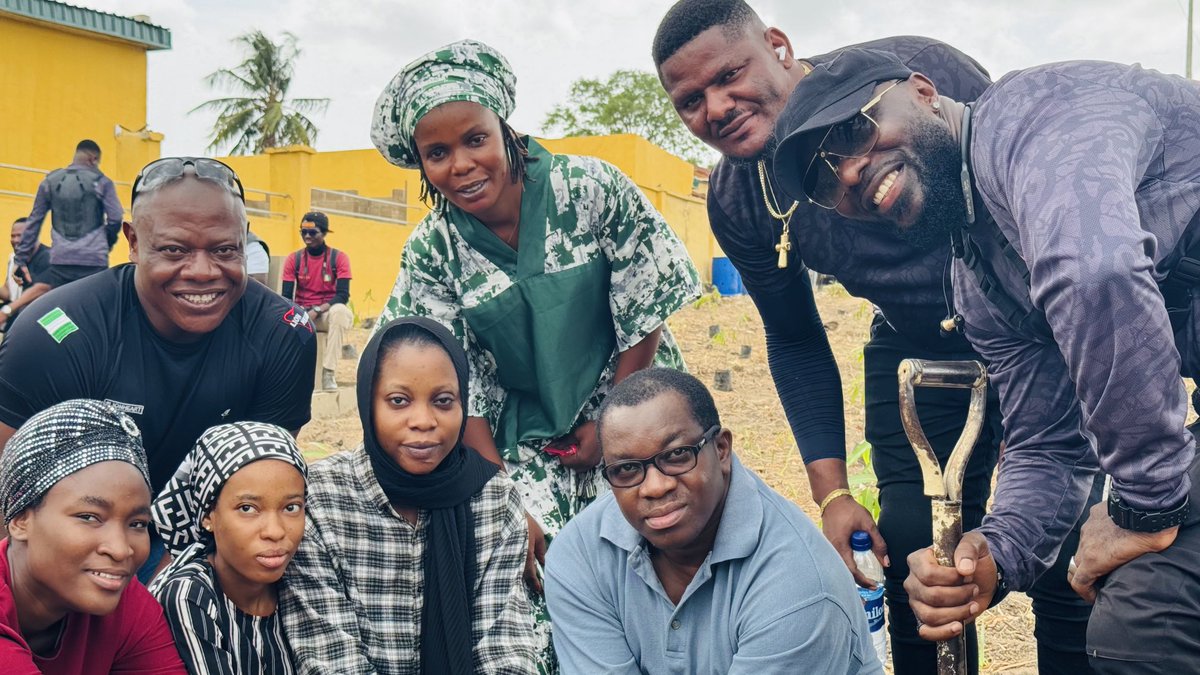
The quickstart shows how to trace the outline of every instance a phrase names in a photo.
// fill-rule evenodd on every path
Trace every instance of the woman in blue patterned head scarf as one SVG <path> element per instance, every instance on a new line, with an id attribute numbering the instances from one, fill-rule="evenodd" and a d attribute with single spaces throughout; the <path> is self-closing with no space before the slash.
<path id="1" fill-rule="evenodd" d="M 154 524 L 174 559 L 149 587 L 162 604 L 181 655 L 191 675 L 235 675 L 242 672 L 263 675 L 290 675 L 296 671 L 276 610 L 278 602 L 277 584 L 299 546 L 305 527 L 306 464 L 291 434 L 277 426 L 253 421 L 214 426 L 203 433 L 181 467 L 153 503 Z"/>
<path id="2" fill-rule="evenodd" d="M 0 542 L 0 663 L 5 673 L 75 675 L 121 672 L 184 673 L 160 607 L 133 575 L 149 554 L 150 491 L 146 459 L 138 427 L 132 419 L 106 402 L 78 399 L 60 403 L 29 418 L 8 442 L 0 458 L 0 505 L 8 537 Z"/>
<path id="3" fill-rule="evenodd" d="M 600 458 L 593 419 L 607 389 L 625 376 L 650 365 L 682 368 L 682 359 L 664 320 L 698 295 L 698 276 L 681 242 L 634 183 L 612 165 L 593 158 L 554 154 L 533 138 L 517 134 L 507 122 L 515 107 L 515 76 L 504 57 L 486 44 L 464 39 L 415 59 L 393 78 L 376 105 L 371 139 L 389 162 L 421 171 L 424 196 L 434 208 L 406 242 L 400 274 L 378 324 L 400 316 L 425 316 L 444 324 L 461 342 L 469 358 L 470 392 L 465 442 L 495 464 L 503 465 L 517 484 L 529 515 L 530 549 L 528 569 L 545 673 L 556 669 L 549 647 L 550 622 L 541 598 L 536 566 L 550 538 L 607 487 L 596 468 Z"/>

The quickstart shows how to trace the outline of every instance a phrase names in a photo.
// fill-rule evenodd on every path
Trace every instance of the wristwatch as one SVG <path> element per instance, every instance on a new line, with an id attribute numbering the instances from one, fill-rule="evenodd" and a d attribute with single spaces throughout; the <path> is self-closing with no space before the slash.
<path id="1" fill-rule="evenodd" d="M 1011 590 L 1005 578 L 1004 570 L 998 561 L 994 559 L 996 570 L 996 585 L 990 602 L 988 608 L 994 607 L 1001 603 L 1007 596 Z"/>
<path id="2" fill-rule="evenodd" d="M 1190 503 L 1187 497 L 1178 505 L 1169 509 L 1158 511 L 1140 511 L 1123 502 L 1116 490 L 1112 489 L 1109 493 L 1107 505 L 1108 514 L 1115 524 L 1123 529 L 1138 532 L 1151 533 L 1177 526 L 1182 525 L 1188 516 Z"/>

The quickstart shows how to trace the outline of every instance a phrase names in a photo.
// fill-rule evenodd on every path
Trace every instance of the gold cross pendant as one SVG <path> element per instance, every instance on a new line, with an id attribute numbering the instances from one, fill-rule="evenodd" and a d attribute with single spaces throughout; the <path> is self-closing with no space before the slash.
<path id="1" fill-rule="evenodd" d="M 777 266 L 780 270 L 786 268 L 788 263 L 787 259 L 791 246 L 789 239 L 788 234 L 785 232 L 781 234 L 779 243 L 775 247 L 775 249 L 779 254 Z"/>

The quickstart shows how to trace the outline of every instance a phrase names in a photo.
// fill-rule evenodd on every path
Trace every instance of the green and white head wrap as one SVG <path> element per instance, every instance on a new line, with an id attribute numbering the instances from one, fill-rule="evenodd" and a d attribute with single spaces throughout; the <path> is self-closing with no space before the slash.
<path id="1" fill-rule="evenodd" d="M 437 49 L 411 62 L 392 79 L 377 101 L 372 123 L 371 136 L 374 145 L 390 163 L 406 168 L 420 168 L 414 140 L 415 127 L 422 117 L 438 106 L 453 101 L 472 101 L 494 112 L 504 121 L 511 115 L 515 106 L 515 77 L 508 62 L 498 51 L 478 41 L 462 40 Z"/>

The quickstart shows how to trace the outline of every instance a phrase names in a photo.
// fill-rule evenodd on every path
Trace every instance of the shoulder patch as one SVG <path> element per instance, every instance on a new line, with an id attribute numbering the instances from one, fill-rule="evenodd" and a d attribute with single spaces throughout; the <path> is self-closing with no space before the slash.
<path id="1" fill-rule="evenodd" d="M 60 307 L 56 307 L 42 316 L 37 321 L 56 342 L 61 344 L 65 338 L 78 330 L 78 327 Z"/>
<path id="2" fill-rule="evenodd" d="M 314 333 L 314 328 L 307 313 L 304 310 L 292 305 L 285 313 L 282 318 L 284 323 L 293 328 L 303 327 L 310 333 Z"/>

